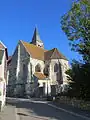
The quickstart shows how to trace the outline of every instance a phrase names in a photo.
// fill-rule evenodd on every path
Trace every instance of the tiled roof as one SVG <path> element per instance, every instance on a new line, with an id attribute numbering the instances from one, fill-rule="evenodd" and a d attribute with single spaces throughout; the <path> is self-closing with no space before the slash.
<path id="1" fill-rule="evenodd" d="M 22 41 L 21 41 L 24 46 L 29 54 L 32 56 L 30 57 L 40 60 L 44 60 L 44 52 L 47 51 L 42 48 L 38 47 L 35 45 Z"/>
<path id="2" fill-rule="evenodd" d="M 60 53 L 57 48 L 55 48 L 51 50 L 45 52 L 44 57 L 45 60 L 56 59 L 62 59 L 67 60 L 65 56 Z"/>
<path id="3" fill-rule="evenodd" d="M 39 72 L 35 72 L 34 75 L 35 76 L 40 80 L 42 80 L 46 78 L 46 77 L 43 73 Z"/>
<path id="4" fill-rule="evenodd" d="M 67 60 L 65 56 L 60 53 L 57 48 L 55 48 L 51 50 L 49 50 L 49 51 L 44 49 L 32 44 L 22 41 L 21 42 L 24 46 L 26 50 L 31 56 L 33 58 L 40 60 L 44 60 L 57 59 L 63 59 Z"/>

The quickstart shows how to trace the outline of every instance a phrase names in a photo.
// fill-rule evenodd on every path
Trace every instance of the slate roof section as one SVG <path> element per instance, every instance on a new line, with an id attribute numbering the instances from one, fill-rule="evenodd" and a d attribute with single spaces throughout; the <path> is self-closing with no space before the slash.
<path id="1" fill-rule="evenodd" d="M 55 48 L 51 50 L 46 50 L 35 45 L 25 42 L 21 40 L 20 40 L 23 45 L 28 53 L 32 56 L 31 57 L 36 59 L 46 61 L 44 60 L 58 59 L 63 59 L 68 61 L 66 57 L 62 54 L 59 52 L 57 48 Z"/>
<path id="2" fill-rule="evenodd" d="M 35 72 L 34 75 L 35 76 L 40 80 L 44 80 L 46 77 L 43 73 L 39 72 Z"/>
<path id="3" fill-rule="evenodd" d="M 34 33 L 32 40 L 32 43 L 36 43 L 36 41 L 42 42 L 39 35 L 37 28 L 35 28 Z"/>

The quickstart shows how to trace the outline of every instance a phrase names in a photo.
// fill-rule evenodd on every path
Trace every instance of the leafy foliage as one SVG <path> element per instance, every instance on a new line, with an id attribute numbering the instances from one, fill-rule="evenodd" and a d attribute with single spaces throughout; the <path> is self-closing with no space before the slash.
<path id="1" fill-rule="evenodd" d="M 62 15 L 61 23 L 63 32 L 64 31 L 68 38 L 70 42 L 71 48 L 73 50 L 79 52 L 79 54 L 81 54 L 83 58 L 84 61 L 86 62 L 90 62 L 90 2 L 87 0 L 79 0 L 75 2 L 74 2 L 71 9 L 68 12 L 68 13 L 63 16 Z"/>
<path id="2" fill-rule="evenodd" d="M 70 87 L 69 92 L 68 90 L 70 96 L 78 97 L 87 100 L 85 99 L 90 99 L 90 86 L 89 88 L 90 82 L 90 1 L 88 0 L 78 0 L 74 2 L 73 1 L 72 8 L 63 16 L 62 17 L 61 21 L 62 29 L 65 33 L 67 36 L 70 43 L 71 49 L 72 50 L 79 53 L 81 56 L 82 54 L 83 62 L 84 63 L 81 63 L 77 61 L 73 61 L 71 65 L 73 67 L 69 70 L 65 72 L 69 75 L 68 78 L 68 79 L 73 81 L 74 82 L 70 83 Z"/>
<path id="3" fill-rule="evenodd" d="M 72 78 L 72 83 L 70 83 L 70 88 L 73 88 L 68 90 L 70 91 L 68 91 L 68 92 L 71 97 L 77 97 L 87 100 L 85 99 L 90 99 L 90 85 L 89 87 L 90 83 L 90 78 L 89 80 L 90 76 L 90 64 L 82 64 L 76 61 L 73 61 L 72 65 L 72 69 L 70 69 L 67 71 L 66 72 L 70 77 L 68 78 Z"/>

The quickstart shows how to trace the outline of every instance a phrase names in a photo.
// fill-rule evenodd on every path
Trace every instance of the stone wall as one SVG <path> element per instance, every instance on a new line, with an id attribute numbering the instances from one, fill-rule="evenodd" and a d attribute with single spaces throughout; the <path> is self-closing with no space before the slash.
<path id="1" fill-rule="evenodd" d="M 12 60 L 9 66 L 8 65 L 9 69 L 8 67 L 9 72 L 8 83 L 8 91 L 10 95 L 11 96 L 19 94 L 22 94 L 23 89 L 26 89 L 26 84 L 29 80 L 30 82 L 31 77 L 30 79 L 30 68 L 28 67 L 30 63 L 30 57 L 28 53 L 26 51 L 24 47 L 21 42 L 20 40 L 19 42 L 14 53 L 12 57 Z M 23 68 L 25 64 L 26 70 L 23 69 Z"/>
<path id="2" fill-rule="evenodd" d="M 44 61 L 36 59 L 30 57 L 30 62 L 32 65 L 32 74 L 36 73 L 35 72 L 35 67 L 38 63 L 39 64 L 41 68 L 41 70 L 42 74 L 45 66 Z"/>
<path id="3" fill-rule="evenodd" d="M 6 98 L 6 79 L 7 81 L 6 76 L 6 72 L 5 74 L 6 70 L 7 70 L 5 65 L 6 65 L 5 61 L 6 63 L 6 58 L 5 49 L 4 52 L 2 60 L 2 64 L 0 66 L 0 110 L 1 112 L 5 104 Z"/>
<path id="4" fill-rule="evenodd" d="M 61 59 L 57 60 L 59 59 L 52 59 L 50 63 L 50 77 L 52 84 L 55 83 L 53 84 L 57 83 L 57 76 L 56 78 L 57 73 L 55 72 L 54 71 L 54 66 L 56 63 L 61 65 L 61 72 L 59 71 L 58 70 L 59 74 L 59 78 L 62 83 L 63 81 L 63 84 L 67 84 L 66 80 L 67 82 L 67 78 L 65 72 L 65 71 L 69 69 L 69 66 L 68 61 Z M 60 68 L 59 67 L 59 69 L 60 69 Z"/>
<path id="5" fill-rule="evenodd" d="M 3 50 L 4 52 L 2 59 L 2 64 L 0 64 L 0 77 L 4 79 L 4 71 L 5 67 L 4 69 L 5 65 L 5 58 L 6 60 L 5 50 Z"/>
<path id="6" fill-rule="evenodd" d="M 61 59 L 57 60 L 59 59 L 53 59 L 49 61 L 45 61 L 39 60 L 32 58 L 32 57 L 26 50 L 21 41 L 19 41 L 19 42 L 14 53 L 12 57 L 12 60 L 9 66 L 8 67 L 9 72 L 8 81 L 8 91 L 12 97 L 14 95 L 19 95 L 24 96 L 24 94 L 26 94 L 30 95 L 32 91 L 32 89 L 34 85 L 31 84 L 33 75 L 35 72 L 35 67 L 38 63 L 40 66 L 41 72 L 44 73 L 44 69 L 46 65 L 49 65 L 49 74 L 50 84 L 53 85 L 58 84 L 57 79 L 57 74 L 58 73 L 54 72 L 54 67 L 55 63 L 59 64 L 60 62 L 61 68 L 61 72 L 57 72 L 59 73 L 58 75 L 58 79 L 60 79 L 61 83 L 63 80 L 63 84 L 67 84 L 65 83 L 67 80 L 66 76 L 65 71 L 69 68 L 68 61 Z M 32 69 L 31 71 L 31 67 L 32 65 Z M 60 78 L 61 77 L 63 78 Z"/>

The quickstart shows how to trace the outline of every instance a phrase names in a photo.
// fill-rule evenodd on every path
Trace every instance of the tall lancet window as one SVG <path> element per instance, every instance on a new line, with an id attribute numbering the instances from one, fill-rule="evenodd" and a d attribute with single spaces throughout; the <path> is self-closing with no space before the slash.
<path id="1" fill-rule="evenodd" d="M 46 65 L 44 69 L 44 75 L 49 76 L 49 65 Z"/>
<path id="2" fill-rule="evenodd" d="M 55 62 L 54 68 L 54 72 L 58 72 L 59 68 L 59 65 L 56 63 Z"/>
<path id="3" fill-rule="evenodd" d="M 26 65 L 27 64 L 23 64 L 23 73 L 22 71 L 23 77 L 23 81 L 26 81 L 28 73 L 28 69 Z"/>
<path id="4" fill-rule="evenodd" d="M 40 64 L 37 64 L 35 67 L 35 72 L 41 72 L 41 68 Z"/>
<path id="5" fill-rule="evenodd" d="M 61 65 L 59 61 L 58 65 L 56 62 L 54 66 L 54 71 L 56 74 L 56 82 L 57 80 L 59 84 L 62 84 L 62 74 Z"/>

